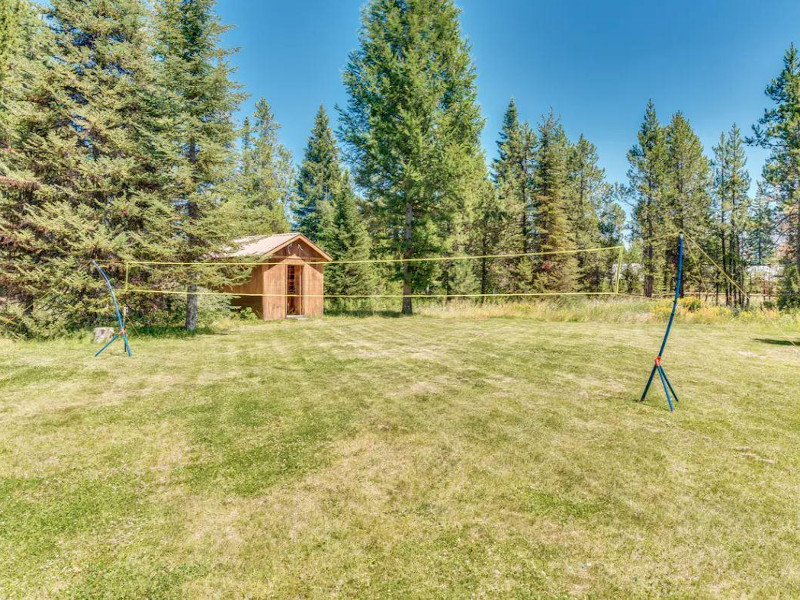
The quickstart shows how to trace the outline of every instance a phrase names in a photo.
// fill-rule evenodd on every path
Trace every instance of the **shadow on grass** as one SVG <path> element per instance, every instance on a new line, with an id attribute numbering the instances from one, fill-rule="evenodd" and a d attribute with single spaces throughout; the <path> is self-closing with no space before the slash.
<path id="1" fill-rule="evenodd" d="M 767 344 L 783 346 L 795 346 L 800 347 L 800 340 L 793 341 L 789 339 L 782 339 L 760 338 L 755 338 L 755 342 L 756 341 Z"/>
<path id="2" fill-rule="evenodd" d="M 228 332 L 207 326 L 199 327 L 194 331 L 190 332 L 180 325 L 151 325 L 145 326 L 131 327 L 129 335 L 145 338 L 163 338 L 170 339 L 191 338 L 200 335 L 228 335 Z"/>
<path id="3" fill-rule="evenodd" d="M 400 311 L 386 310 L 362 310 L 354 309 L 350 310 L 338 309 L 325 309 L 325 316 L 362 318 L 375 317 L 390 318 L 399 318 L 403 316 Z"/>

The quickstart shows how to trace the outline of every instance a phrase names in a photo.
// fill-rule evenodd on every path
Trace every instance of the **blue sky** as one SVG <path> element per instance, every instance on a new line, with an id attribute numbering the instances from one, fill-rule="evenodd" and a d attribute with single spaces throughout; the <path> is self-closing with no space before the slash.
<path id="1" fill-rule="evenodd" d="M 457 0 L 462 12 L 462 26 L 471 43 L 478 76 L 478 93 L 486 123 L 482 141 L 489 157 L 493 157 L 502 115 L 510 97 L 516 98 L 522 117 L 534 122 L 551 107 L 560 114 L 571 139 L 582 133 L 596 145 L 610 181 L 626 181 L 626 153 L 633 144 L 648 98 L 654 99 L 662 121 L 679 109 L 689 118 L 709 154 L 720 134 L 735 122 L 747 133 L 767 105 L 763 87 L 780 71 L 782 54 L 791 42 L 800 43 L 800 2 L 796 0 L 637 0 L 615 1 Z M 334 104 L 344 105 L 346 98 L 340 77 L 350 51 L 356 47 L 362 0 L 303 0 L 287 1 L 219 0 L 218 10 L 223 21 L 236 27 L 225 36 L 225 44 L 242 47 L 232 61 L 238 68 L 237 78 L 250 96 L 242 111 L 250 112 L 257 97 L 267 98 L 282 126 L 281 139 L 299 162 L 317 107 L 323 103 L 334 117 Z M 760 173 L 764 153 L 750 148 L 750 170 L 755 179 Z"/>

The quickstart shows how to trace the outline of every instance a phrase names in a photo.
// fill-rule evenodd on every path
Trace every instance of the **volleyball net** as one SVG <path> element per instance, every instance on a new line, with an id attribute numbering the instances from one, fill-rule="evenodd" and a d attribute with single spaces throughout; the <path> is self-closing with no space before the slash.
<path id="1" fill-rule="evenodd" d="M 131 261 L 124 263 L 124 280 L 120 294 L 179 296 L 189 295 L 248 298 L 300 297 L 338 303 L 346 301 L 389 301 L 407 298 L 419 300 L 454 300 L 518 299 L 557 296 L 615 296 L 621 293 L 625 248 L 621 245 L 584 249 L 496 254 L 414 257 L 407 258 L 383 257 L 359 260 L 306 260 L 293 256 L 270 256 L 260 260 L 213 260 L 193 262 L 163 261 Z M 322 276 L 314 280 L 320 285 L 304 285 L 291 279 L 300 277 L 296 268 L 312 269 Z M 273 285 L 263 283 L 265 277 L 273 278 Z"/>
<path id="2" fill-rule="evenodd" d="M 388 256 L 359 260 L 342 259 L 330 261 L 273 255 L 259 259 L 210 257 L 201 261 L 118 260 L 97 261 L 110 276 L 124 310 L 150 325 L 169 321 L 186 309 L 186 295 L 199 295 L 199 310 L 210 318 L 250 308 L 256 313 L 285 301 L 286 315 L 293 299 L 300 298 L 302 305 L 334 314 L 398 312 L 404 299 L 414 300 L 414 307 L 455 310 L 475 304 L 488 305 L 494 310 L 505 310 L 504 304 L 536 303 L 571 310 L 582 310 L 583 299 L 597 300 L 589 304 L 599 307 L 609 299 L 612 311 L 629 312 L 639 318 L 646 312 L 661 315 L 674 288 L 677 275 L 677 234 L 662 236 L 658 269 L 649 272 L 640 240 L 630 244 L 572 250 L 401 258 Z M 689 312 L 718 307 L 723 311 L 764 311 L 750 316 L 767 319 L 778 318 L 778 294 L 782 285 L 779 264 L 734 269 L 715 252 L 713 245 L 701 244 L 686 234 L 680 310 Z M 66 314 L 78 320 L 82 314 L 105 314 L 108 310 L 106 292 L 89 262 L 51 279 L 55 282 L 44 294 L 19 298 L 8 292 L 0 300 L 0 330 L 24 329 L 23 323 L 49 322 Z M 263 284 L 268 272 L 273 277 L 271 286 Z M 279 308 L 269 314 L 281 314 Z"/>

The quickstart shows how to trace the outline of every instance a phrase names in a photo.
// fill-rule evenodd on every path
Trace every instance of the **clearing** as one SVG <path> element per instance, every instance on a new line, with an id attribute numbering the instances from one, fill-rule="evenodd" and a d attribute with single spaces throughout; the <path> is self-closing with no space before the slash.
<path id="1" fill-rule="evenodd" d="M 774 327 L 756 324 L 677 324 L 663 363 L 682 401 L 670 415 L 661 388 L 654 387 L 646 405 L 637 402 L 663 332 L 663 323 L 548 322 L 529 317 L 452 316 L 346 318 L 236 325 L 221 333 L 185 338 L 132 337 L 133 360 L 122 358 L 120 345 L 96 360 L 87 341 L 0 342 L 0 598 L 98 597 L 350 597 L 373 598 L 514 597 L 799 597 L 800 591 L 800 347 L 785 343 Z"/>

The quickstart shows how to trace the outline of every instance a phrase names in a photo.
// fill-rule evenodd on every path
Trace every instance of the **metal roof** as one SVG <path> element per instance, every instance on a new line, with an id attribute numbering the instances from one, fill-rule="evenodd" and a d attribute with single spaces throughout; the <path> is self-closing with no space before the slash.
<path id="1" fill-rule="evenodd" d="M 259 235 L 249 236 L 233 240 L 233 244 L 237 249 L 226 249 L 221 255 L 227 258 L 256 257 L 266 257 L 271 255 L 294 241 L 298 239 L 302 241 L 321 256 L 323 260 L 331 261 L 332 257 L 325 252 L 305 236 L 297 232 L 268 235 Z"/>

